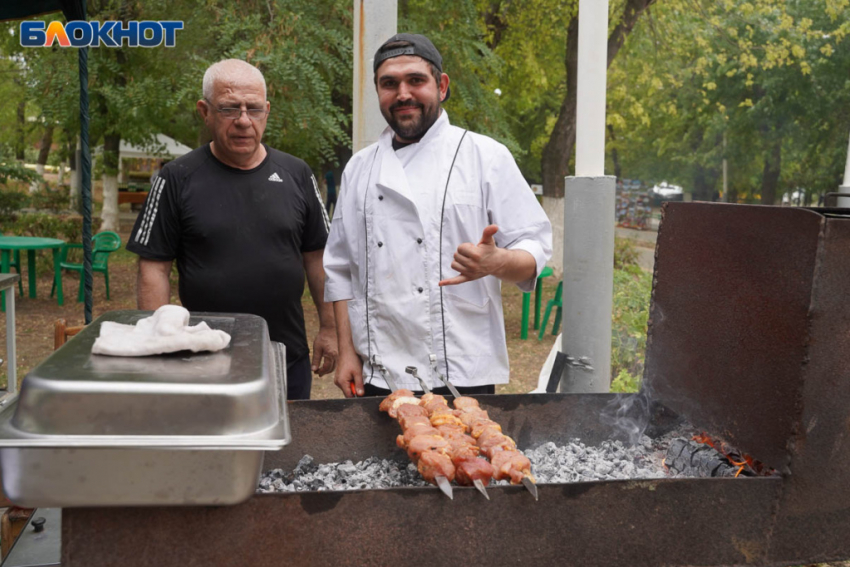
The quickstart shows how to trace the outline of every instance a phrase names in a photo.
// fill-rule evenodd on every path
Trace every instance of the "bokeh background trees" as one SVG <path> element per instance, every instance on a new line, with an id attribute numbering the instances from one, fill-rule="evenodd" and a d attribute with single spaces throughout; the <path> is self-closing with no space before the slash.
<path id="1" fill-rule="evenodd" d="M 797 188 L 809 198 L 839 186 L 850 133 L 850 55 L 846 37 L 850 28 L 849 0 L 611 0 L 609 50 L 607 174 L 677 184 L 699 200 L 721 196 L 721 166 L 724 156 L 729 163 L 729 189 L 723 200 L 771 204 Z M 224 57 L 246 58 L 265 73 L 272 108 L 265 141 L 306 160 L 317 173 L 343 165 L 350 155 L 352 40 L 352 3 L 348 0 L 248 0 L 236 3 L 219 0 L 166 1 L 90 0 L 90 19 L 178 19 L 186 22 L 174 49 L 91 49 L 91 140 L 103 149 L 99 173 L 104 184 L 104 214 L 110 214 L 106 202 L 117 167 L 115 153 L 121 140 L 155 146 L 155 135 L 162 132 L 194 148 L 208 140 L 195 110 L 205 66 Z M 441 49 L 452 84 L 452 99 L 445 105 L 454 123 L 497 137 L 512 150 L 529 182 L 543 183 L 545 195 L 559 197 L 573 160 L 577 0 L 399 0 L 399 30 L 428 34 Z M 72 157 L 78 126 L 75 54 L 72 49 L 19 47 L 18 22 L 0 25 L 0 162 L 56 163 Z"/>

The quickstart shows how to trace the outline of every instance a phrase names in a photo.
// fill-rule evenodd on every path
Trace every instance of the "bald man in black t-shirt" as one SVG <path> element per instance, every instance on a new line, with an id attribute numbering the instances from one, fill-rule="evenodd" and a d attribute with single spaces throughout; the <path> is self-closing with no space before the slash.
<path id="1" fill-rule="evenodd" d="M 328 220 L 312 172 L 304 161 L 264 145 L 261 140 L 270 106 L 265 97 L 265 82 L 258 69 L 240 60 L 225 60 L 210 67 L 204 77 L 204 97 L 196 107 L 212 133 L 213 142 L 167 164 L 154 181 L 126 248 L 140 256 L 137 289 L 138 309 L 152 310 L 170 302 L 169 276 L 173 260 L 177 260 L 180 302 L 191 311 L 249 313 L 261 316 L 268 322 L 271 340 L 286 345 L 288 399 L 309 399 L 313 369 L 319 376 L 333 371 L 337 356 L 336 336 L 332 309 L 323 300 L 324 275 L 322 257 L 328 233 Z M 314 342 L 311 365 L 301 304 L 305 275 L 320 318 L 320 330 Z"/>

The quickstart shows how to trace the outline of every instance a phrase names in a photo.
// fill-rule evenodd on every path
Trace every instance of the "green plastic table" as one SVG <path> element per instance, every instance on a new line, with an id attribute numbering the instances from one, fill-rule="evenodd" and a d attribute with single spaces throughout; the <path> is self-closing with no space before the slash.
<path id="1" fill-rule="evenodd" d="M 8 273 L 10 269 L 10 260 L 13 250 L 27 251 L 29 298 L 36 298 L 36 286 L 35 267 L 36 263 L 35 250 L 48 249 L 53 250 L 54 274 L 54 281 L 58 279 L 59 267 L 59 252 L 64 243 L 63 240 L 51 238 L 16 236 L 0 236 L 0 273 Z M 61 287 L 57 285 L 58 291 L 57 298 L 59 306 L 63 305 L 63 297 Z M 5 311 L 5 292 L 2 292 L 4 297 L 0 297 L 0 302 Z"/>

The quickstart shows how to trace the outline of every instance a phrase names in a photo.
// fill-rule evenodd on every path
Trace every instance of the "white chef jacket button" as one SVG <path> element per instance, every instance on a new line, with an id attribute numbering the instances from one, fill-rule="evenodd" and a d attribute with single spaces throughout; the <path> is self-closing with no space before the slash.
<path id="1" fill-rule="evenodd" d="M 417 238 L 417 242 L 418 244 L 422 244 L 423 241 L 422 238 Z"/>
<path id="2" fill-rule="evenodd" d="M 383 195 L 379 195 L 378 199 L 381 200 L 385 199 L 384 198 Z"/>
<path id="3" fill-rule="evenodd" d="M 382 247 L 383 246 L 383 242 L 379 242 L 377 243 L 378 247 Z"/>
<path id="4" fill-rule="evenodd" d="M 420 287 L 418 289 L 419 294 L 420 292 L 421 294 L 424 290 L 424 288 Z"/>

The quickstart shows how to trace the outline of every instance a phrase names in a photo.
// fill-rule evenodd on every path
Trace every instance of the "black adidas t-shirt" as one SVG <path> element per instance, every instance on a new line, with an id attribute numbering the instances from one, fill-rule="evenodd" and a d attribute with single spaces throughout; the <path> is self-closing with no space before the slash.
<path id="1" fill-rule="evenodd" d="M 328 234 L 328 222 L 312 172 L 304 161 L 266 146 L 267 158 L 252 170 L 234 169 L 220 162 L 206 145 L 167 164 L 154 181 L 143 209 L 136 221 L 127 249 L 146 259 L 167 261 L 176 259 L 179 275 L 179 294 L 182 305 L 191 311 L 247 313 L 262 316 L 268 323 L 271 339 L 286 344 L 288 363 L 309 354 L 301 302 L 305 280 L 302 253 L 324 248 Z"/>

